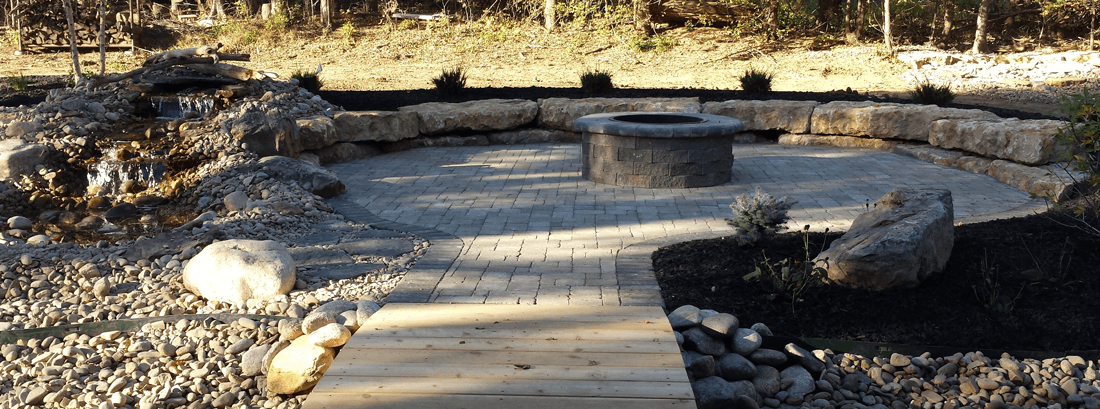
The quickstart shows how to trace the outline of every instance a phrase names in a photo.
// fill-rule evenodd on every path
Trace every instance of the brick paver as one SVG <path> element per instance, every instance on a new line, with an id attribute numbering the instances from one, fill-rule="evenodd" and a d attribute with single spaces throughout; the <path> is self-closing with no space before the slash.
<path id="1" fill-rule="evenodd" d="M 357 203 L 384 220 L 431 229 L 456 236 L 464 243 L 457 257 L 436 284 L 427 301 L 467 303 L 611 305 L 653 305 L 661 302 L 653 279 L 632 271 L 617 272 L 615 258 L 620 250 L 637 243 L 691 233 L 719 236 L 732 232 L 725 219 L 732 214 L 729 205 L 737 195 L 752 193 L 757 186 L 775 196 L 788 196 L 800 202 L 791 209 L 790 227 L 809 225 L 814 229 L 846 230 L 854 218 L 885 193 L 898 186 L 946 188 L 952 190 L 956 221 L 964 222 L 1024 214 L 1043 209 L 1042 202 L 1030 199 L 1028 194 L 985 176 L 949 168 L 890 153 L 823 147 L 798 147 L 767 144 L 735 145 L 734 181 L 720 186 L 689 189 L 654 189 L 628 188 L 592 183 L 580 177 L 580 147 L 576 144 L 536 144 L 530 145 L 415 149 L 331 166 L 348 188 L 343 199 Z M 431 278 L 417 278 L 420 290 Z"/>

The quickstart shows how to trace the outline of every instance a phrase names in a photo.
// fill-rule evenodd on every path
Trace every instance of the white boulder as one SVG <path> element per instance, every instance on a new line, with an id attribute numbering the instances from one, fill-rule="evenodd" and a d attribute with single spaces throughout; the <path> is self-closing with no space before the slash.
<path id="1" fill-rule="evenodd" d="M 205 248 L 188 262 L 182 272 L 184 285 L 189 290 L 209 300 L 228 302 L 242 307 L 250 299 L 266 300 L 281 295 L 287 294 L 293 287 L 296 280 L 295 264 L 289 252 L 283 244 L 272 241 L 239 240 L 235 239 L 213 243 Z"/>

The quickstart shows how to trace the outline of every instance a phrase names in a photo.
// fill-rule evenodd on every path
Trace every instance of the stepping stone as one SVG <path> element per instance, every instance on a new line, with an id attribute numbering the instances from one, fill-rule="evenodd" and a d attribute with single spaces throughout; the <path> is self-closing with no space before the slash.
<path id="1" fill-rule="evenodd" d="M 300 267 L 313 266 L 336 265 L 345 264 L 354 262 L 354 260 L 343 251 L 333 250 L 327 250 L 312 246 L 310 247 L 300 247 L 288 249 L 297 266 Z"/>
<path id="2" fill-rule="evenodd" d="M 346 251 L 350 254 L 360 256 L 371 256 L 391 258 L 414 250 L 413 244 L 408 239 L 402 238 L 400 239 L 366 239 L 340 244 L 334 247 L 338 249 Z"/>
<path id="3" fill-rule="evenodd" d="M 333 231 L 320 231 L 315 233 L 307 235 L 295 240 L 295 243 L 301 246 L 314 246 L 328 244 L 335 244 L 342 238 L 344 233 Z"/>
<path id="4" fill-rule="evenodd" d="M 389 230 L 368 230 L 357 232 L 352 236 L 358 239 L 370 239 L 393 238 L 404 238 L 407 236 L 403 233 Z"/>
<path id="5" fill-rule="evenodd" d="M 386 267 L 386 265 L 381 263 L 355 264 L 354 263 L 335 266 L 330 265 L 303 273 L 305 275 L 322 279 L 337 280 L 352 278 L 360 276 Z"/>

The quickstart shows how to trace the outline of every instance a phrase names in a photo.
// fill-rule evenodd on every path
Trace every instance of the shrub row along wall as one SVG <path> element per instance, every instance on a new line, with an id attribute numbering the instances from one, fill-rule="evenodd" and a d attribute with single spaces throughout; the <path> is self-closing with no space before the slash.
<path id="1" fill-rule="evenodd" d="M 700 103 L 697 98 L 657 98 L 635 99 L 601 98 L 577 99 L 552 98 L 539 100 L 488 100 L 459 103 L 429 103 L 405 107 L 397 111 L 340 112 L 333 118 L 322 117 L 299 119 L 298 124 L 303 149 L 325 163 L 342 161 L 379 153 L 420 147 L 559 142 L 579 142 L 579 130 L 572 125 L 575 119 L 594 113 L 647 111 L 715 114 L 737 118 L 745 124 L 744 132 L 775 131 L 788 132 L 778 140 L 783 144 L 840 146 L 886 150 L 942 165 L 990 175 L 1002 182 L 1028 192 L 1062 198 L 1070 191 L 1070 184 L 1060 167 L 1052 164 L 1052 153 L 1065 149 L 1055 143 L 1054 136 L 1065 121 L 1003 119 L 983 110 L 966 110 L 934 106 L 872 102 L 754 101 L 733 101 Z"/>

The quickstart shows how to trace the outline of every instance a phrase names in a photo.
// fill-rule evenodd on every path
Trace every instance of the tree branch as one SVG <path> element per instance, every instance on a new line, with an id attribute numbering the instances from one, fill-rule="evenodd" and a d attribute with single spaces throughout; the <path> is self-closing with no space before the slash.
<path id="1" fill-rule="evenodd" d="M 199 64 L 203 64 L 214 65 L 214 58 L 210 57 L 187 57 L 169 60 L 135 69 L 125 73 L 113 75 L 96 76 L 93 80 L 93 88 L 127 79 L 152 71 L 159 70 L 178 65 Z M 219 60 L 240 61 L 250 61 L 250 54 L 228 54 L 218 53 Z"/>

